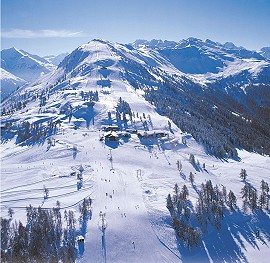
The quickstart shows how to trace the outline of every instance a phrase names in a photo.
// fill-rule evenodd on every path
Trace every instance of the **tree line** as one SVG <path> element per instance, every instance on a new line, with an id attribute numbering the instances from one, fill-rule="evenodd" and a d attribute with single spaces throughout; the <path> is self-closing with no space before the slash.
<path id="1" fill-rule="evenodd" d="M 219 231 L 222 227 L 222 222 L 226 215 L 234 212 L 239 209 L 237 206 L 237 198 L 232 190 L 227 191 L 226 186 L 218 187 L 218 185 L 213 185 L 211 179 L 202 184 L 198 192 L 198 197 L 195 206 L 193 206 L 192 202 L 188 199 L 189 193 L 187 186 L 185 185 L 180 189 L 177 183 L 175 186 L 172 195 L 169 193 L 166 200 L 166 206 L 170 212 L 171 218 L 171 222 L 177 236 L 181 241 L 185 248 L 190 249 L 200 245 L 203 236 L 208 233 L 208 228 L 210 225 Z M 244 185 L 241 191 L 243 206 L 243 211 L 247 212 L 249 208 L 252 212 L 256 209 L 261 210 L 265 209 L 269 212 L 269 188 L 268 183 L 262 180 L 260 185 L 261 193 L 259 195 L 257 190 L 249 183 L 246 181 L 247 175 L 246 170 L 242 169 L 239 177 L 244 180 Z M 226 213 L 227 210 L 231 213 Z"/>
<path id="2" fill-rule="evenodd" d="M 60 261 L 63 262 L 75 262 L 77 252 L 76 241 L 76 237 L 79 231 L 76 228 L 76 220 L 74 211 L 65 209 L 62 215 L 60 204 L 57 200 L 56 207 L 49 209 L 36 208 L 29 205 L 26 209 L 26 216 L 27 220 L 25 226 L 20 220 L 19 222 L 12 220 L 13 213 L 9 213 L 11 218 L 1 218 L 1 261 L 6 263 L 11 262 L 45 262 L 56 263 Z M 90 212 L 92 202 L 91 198 L 85 198 L 79 208 L 80 214 L 79 222 L 80 220 L 81 224 Z"/>

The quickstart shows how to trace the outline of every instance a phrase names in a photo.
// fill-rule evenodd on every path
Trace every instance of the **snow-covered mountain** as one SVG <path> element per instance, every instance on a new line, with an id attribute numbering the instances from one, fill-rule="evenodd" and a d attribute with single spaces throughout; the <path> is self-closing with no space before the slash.
<path id="1" fill-rule="evenodd" d="M 1 100 L 5 99 L 9 94 L 19 87 L 27 83 L 32 82 L 37 79 L 41 76 L 48 73 L 56 68 L 54 64 L 47 60 L 41 57 L 34 55 L 22 50 L 18 50 L 15 48 L 8 49 L 1 50 Z"/>
<path id="2" fill-rule="evenodd" d="M 27 81 L 27 82 L 31 82 L 35 80 L 42 75 L 47 73 L 55 69 L 55 65 L 51 64 L 46 60 L 36 55 L 33 55 L 22 50 L 18 50 L 15 48 L 11 48 L 9 49 L 5 49 L 1 51 L 1 67 L 7 71 L 20 78 Z"/>
<path id="3" fill-rule="evenodd" d="M 260 52 L 261 55 L 268 59 L 270 59 L 270 47 L 265 47 L 261 49 Z"/>
<path id="4" fill-rule="evenodd" d="M 269 67 L 269 63 L 265 62 L 263 56 L 257 52 L 248 50 L 242 47 L 236 47 L 233 43 L 229 42 L 222 44 L 212 41 L 208 39 L 204 41 L 194 38 L 189 38 L 178 42 L 170 41 L 154 40 L 150 41 L 142 40 L 136 41 L 130 45 L 138 48 L 147 47 L 155 49 L 170 61 L 176 68 L 185 73 L 197 75 L 205 75 L 205 79 L 209 80 L 227 77 L 228 76 L 237 74 L 242 71 L 248 69 L 251 74 L 257 69 L 256 73 L 258 73 L 260 69 L 266 66 Z"/>
<path id="5" fill-rule="evenodd" d="M 63 53 L 58 55 L 54 55 L 44 56 L 43 58 L 50 62 L 52 64 L 56 66 L 58 66 L 62 61 L 68 54 L 69 53 Z"/>
<path id="6" fill-rule="evenodd" d="M 56 69 L 15 92 L 2 103 L 1 166 L 1 216 L 10 219 L 2 222 L 13 233 L 17 228 L 8 227 L 15 219 L 23 221 L 19 228 L 21 239 L 11 239 L 19 235 L 11 235 L 9 243 L 3 243 L 2 250 L 4 257 L 10 257 L 11 250 L 25 257 L 30 256 L 22 250 L 13 250 L 12 244 L 28 245 L 31 256 L 43 256 L 45 261 L 75 257 L 78 262 L 267 262 L 269 255 L 270 236 L 269 221 L 269 190 L 263 182 L 269 183 L 270 154 L 269 83 L 259 76 L 262 71 L 267 73 L 268 62 L 258 53 L 239 48 L 230 43 L 223 44 L 191 38 L 181 42 L 157 41 L 141 41 L 127 45 L 96 39 L 77 48 L 62 61 Z M 240 87 L 243 92 L 241 100 L 226 89 L 230 80 L 232 89 Z M 33 252 L 31 243 L 38 243 Z M 250 82 L 246 83 L 246 75 L 250 76 Z M 93 200 L 89 209 L 89 197 Z M 190 67 L 193 60 L 194 68 Z"/>
<path id="7" fill-rule="evenodd" d="M 136 41 L 130 45 L 141 50 L 147 48 L 153 49 L 158 52 L 171 63 L 180 71 L 185 73 L 192 77 L 195 82 L 207 85 L 219 90 L 229 95 L 240 103 L 246 105 L 252 112 L 257 110 L 252 106 L 262 103 L 266 106 L 270 104 L 269 96 L 265 96 L 267 90 L 270 83 L 270 62 L 260 53 L 248 50 L 242 47 L 238 47 L 229 41 L 223 44 L 209 40 L 204 41 L 194 38 L 189 38 L 178 42 L 157 40 L 148 41 L 142 40 Z M 267 55 L 267 47 L 263 50 Z"/>
<path id="8" fill-rule="evenodd" d="M 1 100 L 5 99 L 6 97 L 19 87 L 26 84 L 27 82 L 24 80 L 20 78 L 15 76 L 12 74 L 1 68 L 0 67 L 1 73 L 0 72 L 1 88 Z"/>

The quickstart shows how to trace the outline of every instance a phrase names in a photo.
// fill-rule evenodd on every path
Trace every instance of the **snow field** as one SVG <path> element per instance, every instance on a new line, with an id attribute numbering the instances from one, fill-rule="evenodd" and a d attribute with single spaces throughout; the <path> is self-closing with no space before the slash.
<path id="1" fill-rule="evenodd" d="M 168 118 L 159 115 L 151 104 L 145 101 L 140 93 L 136 91 L 121 78 L 122 69 L 116 55 L 103 43 L 91 43 L 82 48 L 90 53 L 85 62 L 93 66 L 89 78 L 78 77 L 72 78 L 69 85 L 66 81 L 62 87 L 70 86 L 71 90 L 62 90 L 56 86 L 54 95 L 50 96 L 43 113 L 38 113 L 38 102 L 31 102 L 23 111 L 15 113 L 12 117 L 33 121 L 47 122 L 51 117 L 62 119 L 62 124 L 56 135 L 52 136 L 55 140 L 55 146 L 48 147 L 46 141 L 32 146 L 14 145 L 14 139 L 1 145 L 1 215 L 6 217 L 8 208 L 13 208 L 15 213 L 14 218 L 25 222 L 25 207 L 30 204 L 36 207 L 51 208 L 59 200 L 62 209 L 73 209 L 79 216 L 78 205 L 80 201 L 89 196 L 93 199 L 92 208 L 92 218 L 88 222 L 83 255 L 76 261 L 81 262 L 235 262 L 266 262 L 270 254 L 269 227 L 258 220 L 262 217 L 236 215 L 226 220 L 220 233 L 210 227 L 208 236 L 202 239 L 204 246 L 190 252 L 183 249 L 177 240 L 170 221 L 170 214 L 166 206 L 167 193 L 172 193 L 175 182 L 181 188 L 186 183 L 194 207 L 198 195 L 195 188 L 210 179 L 214 185 L 225 186 L 234 192 L 238 200 L 237 205 L 242 206 L 240 189 L 244 186 L 239 177 L 240 170 L 243 168 L 247 170 L 249 182 L 258 190 L 262 179 L 269 183 L 269 157 L 239 150 L 240 161 L 217 159 L 206 154 L 190 135 L 182 133 L 172 122 L 172 133 L 168 127 Z M 109 122 L 107 112 L 112 110 L 113 116 L 112 122 L 116 125 L 115 110 L 119 97 L 128 102 L 133 112 L 140 115 L 127 123 L 128 128 L 143 130 L 142 120 L 146 120 L 150 130 L 166 130 L 169 134 L 169 138 L 162 140 L 157 138 L 141 139 L 133 133 L 130 138 L 121 139 L 117 142 L 105 142 L 99 140 L 103 133 L 100 126 Z M 95 91 L 99 91 L 99 100 L 90 110 L 80 96 L 80 91 Z M 241 224 L 248 226 L 250 218 L 254 220 L 253 226 L 257 225 L 264 229 L 263 238 L 255 237 L 254 232 L 244 233 L 250 228 L 240 228 Z M 189 156 L 192 152 L 199 161 L 201 166 L 204 162 L 207 168 L 197 170 L 189 163 Z M 82 187 L 78 187 L 77 177 L 69 175 L 82 165 L 84 169 Z M 72 105 L 74 110 L 70 120 L 64 115 L 58 114 L 59 110 L 66 105 Z M 105 213 L 107 227 L 104 235 L 100 229 L 100 212 Z M 194 186 L 188 180 L 190 171 L 196 176 Z M 181 161 L 183 167 L 181 173 L 177 170 L 176 161 Z M 44 199 L 44 185 L 49 191 L 49 197 Z M 187 139 L 187 146 L 180 143 L 183 136 Z M 100 72 L 101 66 L 105 66 L 108 70 Z M 144 119 L 143 113 L 151 118 L 151 125 L 148 118 Z M 44 89 L 43 84 L 38 84 L 36 88 Z M 79 123 L 80 129 L 73 129 Z M 49 81 L 49 76 L 43 78 Z M 269 213 L 264 216 L 269 219 Z M 56 76 L 51 75 L 54 81 Z M 76 90 L 71 89 L 76 86 Z"/>

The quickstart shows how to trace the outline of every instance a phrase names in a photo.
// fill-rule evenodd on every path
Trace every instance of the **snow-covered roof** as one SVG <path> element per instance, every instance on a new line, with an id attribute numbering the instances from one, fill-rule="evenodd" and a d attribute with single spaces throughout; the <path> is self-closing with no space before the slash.
<path id="1" fill-rule="evenodd" d="M 77 236 L 77 241 L 84 241 L 85 238 L 81 235 Z"/>
<path id="2" fill-rule="evenodd" d="M 104 132 L 104 137 L 118 137 L 118 134 L 116 132 L 110 131 L 105 133 Z"/>
<path id="3" fill-rule="evenodd" d="M 107 131 L 110 130 L 119 130 L 119 127 L 116 125 L 110 125 L 106 126 L 102 126 L 103 129 Z"/>
<path id="4" fill-rule="evenodd" d="M 137 132 L 138 136 L 147 137 L 151 136 L 155 136 L 164 135 L 164 136 L 168 134 L 168 132 L 164 130 L 154 130 L 150 131 L 139 131 Z"/>

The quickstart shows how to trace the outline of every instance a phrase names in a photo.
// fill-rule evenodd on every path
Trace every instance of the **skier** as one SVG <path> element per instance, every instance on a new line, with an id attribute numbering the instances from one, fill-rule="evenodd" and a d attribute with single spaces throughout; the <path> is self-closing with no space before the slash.
<path id="1" fill-rule="evenodd" d="M 133 246 L 133 247 L 135 251 L 135 242 L 134 241 L 132 242 Z"/>

